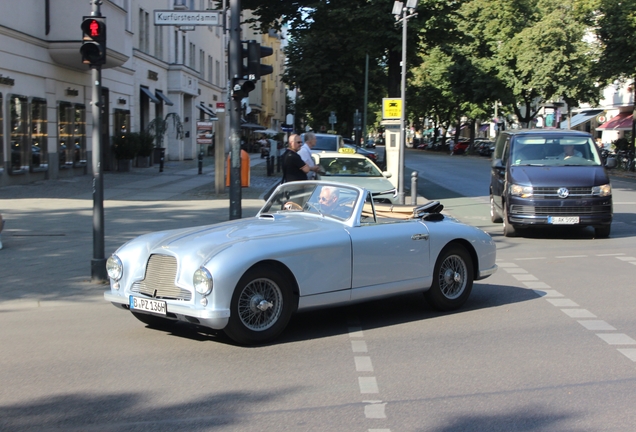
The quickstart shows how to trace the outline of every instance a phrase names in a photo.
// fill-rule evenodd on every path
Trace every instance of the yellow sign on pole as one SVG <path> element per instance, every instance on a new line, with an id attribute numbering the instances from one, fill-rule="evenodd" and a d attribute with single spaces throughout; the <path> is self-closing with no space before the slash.
<path id="1" fill-rule="evenodd" d="M 399 99 L 391 98 L 383 98 L 383 109 L 382 111 L 383 115 L 383 119 L 401 119 L 402 109 L 402 100 L 398 98 Z"/>

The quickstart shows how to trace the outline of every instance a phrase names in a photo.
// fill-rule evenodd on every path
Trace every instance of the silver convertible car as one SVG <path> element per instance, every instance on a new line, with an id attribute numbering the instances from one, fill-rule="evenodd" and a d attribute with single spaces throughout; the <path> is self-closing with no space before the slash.
<path id="1" fill-rule="evenodd" d="M 486 278 L 496 271 L 496 247 L 489 234 L 440 213 L 442 207 L 437 201 L 418 207 L 375 203 L 371 192 L 357 186 L 319 181 L 303 181 L 283 184 L 277 188 L 256 216 L 212 225 L 178 229 L 145 234 L 124 244 L 106 261 L 111 289 L 103 294 L 106 300 L 127 311 L 151 327 L 163 328 L 179 321 L 224 331 L 235 342 L 246 345 L 264 343 L 277 337 L 285 328 L 294 312 L 315 308 L 346 304 L 411 292 L 423 292 L 428 302 L 436 309 L 444 311 L 457 309 L 464 304 L 470 294 L 474 280 Z"/>

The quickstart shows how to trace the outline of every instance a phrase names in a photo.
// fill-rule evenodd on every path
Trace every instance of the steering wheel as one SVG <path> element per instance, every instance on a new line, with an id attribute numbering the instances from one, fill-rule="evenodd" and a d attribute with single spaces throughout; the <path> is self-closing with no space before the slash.
<path id="1" fill-rule="evenodd" d="M 292 201 L 289 201 L 285 203 L 282 208 L 283 210 L 296 211 L 301 211 L 303 210 L 301 206 L 298 204 Z"/>

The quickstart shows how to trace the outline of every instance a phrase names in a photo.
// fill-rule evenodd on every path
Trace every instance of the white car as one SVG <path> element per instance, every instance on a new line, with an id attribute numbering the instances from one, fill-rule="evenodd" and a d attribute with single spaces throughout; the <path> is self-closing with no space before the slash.
<path id="1" fill-rule="evenodd" d="M 433 307 L 445 311 L 462 307 L 470 295 L 474 280 L 483 279 L 496 272 L 496 247 L 491 237 L 482 230 L 461 223 L 440 213 L 441 205 L 434 203 L 419 207 L 401 207 L 376 204 L 368 190 L 344 184 L 315 181 L 297 181 L 280 185 L 256 216 L 212 225 L 184 228 L 145 234 L 124 244 L 106 261 L 111 288 L 103 294 L 105 299 L 150 326 L 164 328 L 182 322 L 224 331 L 231 339 L 241 344 L 259 344 L 273 339 L 283 332 L 293 313 L 314 308 L 348 304 L 412 292 L 422 292 Z"/>
<path id="2" fill-rule="evenodd" d="M 322 169 L 317 178 L 327 181 L 335 181 L 362 187 L 374 193 L 374 200 L 380 203 L 395 204 L 399 204 L 399 200 L 396 187 L 388 180 L 392 174 L 386 171 L 382 172 L 374 162 L 361 154 L 355 153 L 355 150 L 344 147 L 338 152 L 320 152 L 313 155 L 314 160 L 320 165 Z"/>

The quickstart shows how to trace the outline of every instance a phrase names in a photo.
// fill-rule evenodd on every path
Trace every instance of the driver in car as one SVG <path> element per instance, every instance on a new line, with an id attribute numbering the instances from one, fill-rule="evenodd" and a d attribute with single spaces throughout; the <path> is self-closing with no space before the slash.
<path id="1" fill-rule="evenodd" d="M 319 199 L 320 209 L 322 213 L 341 219 L 347 219 L 350 215 L 352 211 L 352 207 L 345 205 L 340 205 L 339 200 L 339 192 L 338 188 L 330 186 L 323 186 L 320 192 Z"/>

